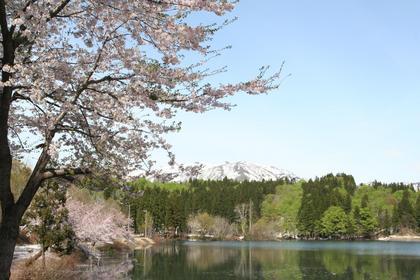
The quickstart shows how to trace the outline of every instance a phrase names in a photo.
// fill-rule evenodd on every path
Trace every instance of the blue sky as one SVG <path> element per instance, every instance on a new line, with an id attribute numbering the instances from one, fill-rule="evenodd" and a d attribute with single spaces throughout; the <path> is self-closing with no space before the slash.
<path id="1" fill-rule="evenodd" d="M 214 67 L 227 65 L 229 71 L 213 78 L 213 82 L 235 82 L 253 78 L 260 66 L 268 64 L 277 70 L 285 59 L 284 75 L 291 74 L 274 93 L 262 96 L 236 96 L 230 100 L 238 106 L 231 111 L 214 111 L 201 115 L 183 113 L 178 116 L 183 122 L 183 130 L 168 137 L 174 148 L 178 161 L 187 163 L 198 162 L 214 164 L 230 161 L 243 160 L 285 168 L 305 178 L 323 175 L 330 172 L 344 172 L 353 174 L 358 182 L 367 182 L 371 180 L 417 182 L 420 178 L 420 1 L 355 0 L 351 1 L 300 0 L 286 1 L 263 0 L 257 1 L 243 0 L 229 16 L 239 16 L 238 20 L 216 34 L 212 44 L 216 47 L 228 45 L 234 46 L 210 64 Z"/>

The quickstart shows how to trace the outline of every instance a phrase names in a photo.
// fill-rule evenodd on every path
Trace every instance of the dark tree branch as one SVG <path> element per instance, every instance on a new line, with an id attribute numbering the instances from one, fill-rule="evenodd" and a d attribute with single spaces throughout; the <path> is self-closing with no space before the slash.
<path id="1" fill-rule="evenodd" d="M 56 128 L 57 133 L 58 132 L 65 131 L 79 133 L 77 134 L 81 134 L 90 138 L 90 139 L 99 137 L 99 136 L 92 134 L 89 128 L 87 132 L 82 129 L 79 129 L 75 127 L 65 126 L 66 125 L 61 126 L 61 125 Z"/>
<path id="2" fill-rule="evenodd" d="M 86 175 L 91 173 L 91 170 L 88 168 L 66 168 L 62 169 L 49 169 L 42 173 L 42 180 L 50 179 L 52 178 L 63 177 L 81 175 Z"/>
<path id="3" fill-rule="evenodd" d="M 65 7 L 69 4 L 70 0 L 65 0 L 54 10 L 50 11 L 50 17 L 51 19 L 57 16 L 58 16 L 58 15 L 61 11 L 65 9 Z"/>

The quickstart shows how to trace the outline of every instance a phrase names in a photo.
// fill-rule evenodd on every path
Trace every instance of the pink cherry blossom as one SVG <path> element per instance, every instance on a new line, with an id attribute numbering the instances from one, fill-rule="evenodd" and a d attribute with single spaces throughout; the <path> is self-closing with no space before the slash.
<path id="1" fill-rule="evenodd" d="M 100 242 L 111 242 L 118 239 L 125 239 L 130 237 L 130 233 L 128 226 L 131 221 L 115 208 L 109 207 L 102 203 L 97 202 L 93 203 L 84 203 L 70 197 L 66 202 L 66 207 L 69 212 L 69 221 L 79 241 L 95 243 Z"/>
<path id="2" fill-rule="evenodd" d="M 195 12 L 203 12 L 223 16 L 234 8 L 237 1 L 221 0 L 16 0 L 0 1 L 1 59 L 2 78 L 0 84 L 0 200 L 3 217 L 14 220 L 8 224 L 17 225 L 43 180 L 55 177 L 67 177 L 90 172 L 105 172 L 123 176 L 136 169 L 152 170 L 153 162 L 150 157 L 152 152 L 157 149 L 167 150 L 170 164 L 175 164 L 174 156 L 165 138 L 166 133 L 180 130 L 180 123 L 173 119 L 179 110 L 200 113 L 216 108 L 231 109 L 232 105 L 226 102 L 224 98 L 238 93 L 261 94 L 276 88 L 280 71 L 270 76 L 265 75 L 267 68 L 261 68 L 259 74 L 249 81 L 229 84 L 211 85 L 206 82 L 207 77 L 224 71 L 224 69 L 207 70 L 206 62 L 219 54 L 209 44 L 214 34 L 231 21 L 227 19 L 218 24 L 192 24 L 189 15 Z M 10 188 L 10 168 L 13 157 L 21 157 L 30 153 L 38 157 L 31 177 L 16 203 Z M 0 258 L 10 259 L 10 249 L 6 253 L 7 242 L 13 243 L 14 238 L 0 241 Z M 188 66 L 185 60 L 186 56 L 201 57 L 194 63 Z M 11 236 L 8 232 L 10 228 L 0 225 L 0 234 Z M 10 267 L 9 260 L 4 267 Z"/>

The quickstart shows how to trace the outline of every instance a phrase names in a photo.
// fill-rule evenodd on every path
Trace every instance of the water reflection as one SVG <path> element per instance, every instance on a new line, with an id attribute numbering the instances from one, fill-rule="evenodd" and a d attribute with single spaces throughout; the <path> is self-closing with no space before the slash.
<path id="1" fill-rule="evenodd" d="M 420 243 L 376 242 L 308 242 L 299 241 L 295 242 L 180 242 L 166 244 L 135 252 L 135 263 L 133 271 L 133 279 L 414 279 L 420 279 Z"/>
<path id="2" fill-rule="evenodd" d="M 132 257 L 133 257 L 131 253 L 126 253 L 106 252 L 108 253 L 98 254 L 99 258 L 94 260 L 92 258 L 83 264 L 78 266 L 75 270 L 71 272 L 75 276 L 71 279 L 85 280 L 98 279 L 104 280 L 125 279 L 132 279 L 131 271 L 133 270 L 133 264 Z"/>

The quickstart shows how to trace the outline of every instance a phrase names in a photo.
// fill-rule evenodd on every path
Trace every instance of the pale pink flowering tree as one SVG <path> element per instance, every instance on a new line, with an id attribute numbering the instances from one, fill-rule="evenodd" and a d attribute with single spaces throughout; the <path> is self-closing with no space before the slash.
<path id="1" fill-rule="evenodd" d="M 103 242 L 107 243 L 116 240 L 130 238 L 131 233 L 129 230 L 128 225 L 132 222 L 122 212 L 114 208 L 106 206 L 104 203 L 95 202 L 91 203 L 84 203 L 70 197 L 66 202 L 66 207 L 69 212 L 69 221 L 79 241 L 93 243 Z"/>
<path id="2" fill-rule="evenodd" d="M 150 152 L 155 149 L 167 150 L 172 164 L 174 160 L 169 145 L 163 137 L 165 133 L 179 129 L 179 123 L 171 121 L 178 110 L 202 112 L 215 108 L 230 109 L 231 105 L 224 102 L 223 98 L 241 92 L 252 94 L 261 94 L 273 89 L 279 73 L 266 77 L 264 67 L 256 78 L 246 82 L 213 86 L 204 82 L 207 76 L 220 71 L 206 71 L 205 62 L 217 53 L 207 45 L 215 31 L 225 25 L 192 25 L 188 19 L 190 12 L 206 11 L 220 16 L 234 8 L 234 3 L 227 0 L 12 0 L 8 1 L 0 0 L 1 57 L 0 110 L 0 193 L 1 212 L 0 237 L 0 280 L 8 277 L 20 221 L 43 180 L 55 177 L 65 177 L 99 170 L 127 174 L 130 170 L 142 168 L 147 170 L 151 167 Z M 37 153 L 38 159 L 32 174 L 19 198 L 14 198 L 10 188 L 10 174 L 12 159 L 28 152 Z M 183 57 L 197 52 L 203 58 L 192 65 L 186 65 Z"/>

